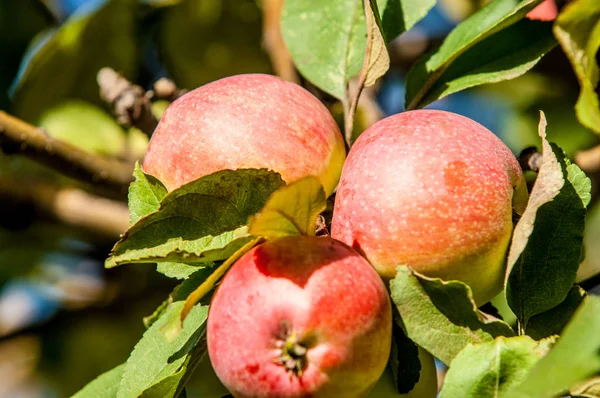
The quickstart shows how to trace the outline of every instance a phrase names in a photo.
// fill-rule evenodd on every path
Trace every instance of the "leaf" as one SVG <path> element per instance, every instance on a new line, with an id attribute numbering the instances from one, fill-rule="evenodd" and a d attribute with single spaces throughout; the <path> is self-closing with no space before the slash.
<path id="1" fill-rule="evenodd" d="M 129 185 L 128 200 L 128 204 L 130 216 L 130 223 L 135 224 L 141 218 L 158 210 L 160 206 L 160 203 L 167 193 L 167 189 L 158 179 L 151 175 L 144 173 L 138 162 L 136 162 L 133 174 L 136 180 Z"/>
<path id="2" fill-rule="evenodd" d="M 161 330 L 167 323 L 178 322 L 180 313 L 184 303 L 181 301 L 171 304 L 167 312 L 154 323 L 144 334 L 141 340 L 137 343 L 126 364 L 118 391 L 117 398 L 136 398 L 146 390 L 168 378 L 178 372 L 185 364 L 187 357 L 198 344 L 205 331 L 205 323 L 208 312 L 208 306 L 197 306 L 191 311 L 181 332 L 172 342 L 168 342 Z"/>
<path id="3" fill-rule="evenodd" d="M 566 297 L 574 282 L 580 259 L 586 210 L 584 204 L 589 196 L 589 184 L 574 165 L 570 165 L 561 149 L 547 141 L 545 130 L 546 125 L 545 116 L 541 113 L 539 132 L 542 142 L 542 164 L 525 211 L 515 228 L 507 262 L 506 293 L 508 303 L 512 310 L 516 314 L 522 328 L 526 329 L 528 318 L 544 312 L 560 304 Z"/>
<path id="4" fill-rule="evenodd" d="M 536 364 L 534 368 L 529 372 L 524 382 L 511 390 L 507 397 L 516 398 L 540 398 L 560 396 L 564 395 L 572 388 L 600 372 L 600 323 L 600 297 L 587 296 L 565 329 L 562 335 L 550 352 Z"/>
<path id="5" fill-rule="evenodd" d="M 186 301 L 181 313 L 181 321 L 182 325 L 188 315 L 189 311 L 210 291 L 214 288 L 217 282 L 222 278 L 233 263 L 253 247 L 265 240 L 260 237 L 249 242 L 241 248 L 216 269 L 210 276 L 187 297 Z"/>
<path id="6" fill-rule="evenodd" d="M 98 107 L 87 102 L 79 100 L 65 100 L 45 111 L 38 121 L 38 126 L 44 129 L 53 137 L 66 142 L 89 152 L 110 156 L 120 156 L 124 153 L 126 142 L 125 132 L 117 123 L 113 117 Z"/>
<path id="7" fill-rule="evenodd" d="M 396 319 L 392 326 L 392 343 L 389 363 L 393 374 L 393 377 L 397 391 L 401 394 L 406 394 L 414 389 L 419 380 L 422 367 L 419 358 L 419 347 L 405 335 L 402 329 L 397 323 L 398 319 Z M 397 318 L 395 313 L 394 318 Z"/>
<path id="8" fill-rule="evenodd" d="M 400 314 L 404 331 L 410 339 L 449 366 L 454 357 L 468 344 L 475 344 L 491 341 L 498 336 L 514 336 L 513 332 L 509 325 L 477 310 L 469 287 L 462 282 L 454 281 L 445 282 L 438 278 L 428 278 L 418 273 L 406 266 L 400 266 L 397 270 L 397 276 L 390 282 L 391 296 L 393 301 Z"/>
<path id="9" fill-rule="evenodd" d="M 348 82 L 352 77 L 358 75 L 362 69 L 367 45 L 366 34 L 367 30 L 362 0 L 331 0 L 327 1 L 313 0 L 285 0 L 282 16 L 282 30 L 284 39 L 298 69 L 307 79 L 326 92 L 341 100 L 344 99 Z M 435 4 L 435 0 L 378 0 L 376 3 L 379 10 L 386 41 L 391 40 L 401 33 L 408 29 L 424 16 Z"/>
<path id="10" fill-rule="evenodd" d="M 82 389 L 73 395 L 72 398 L 116 398 L 119 384 L 126 364 L 122 364 L 104 373 L 89 383 Z"/>
<path id="11" fill-rule="evenodd" d="M 542 27 L 542 23 L 525 21 L 522 28 L 516 28 L 497 37 L 495 35 L 524 18 L 525 14 L 544 0 L 494 0 L 461 23 L 447 36 L 439 49 L 425 56 L 412 67 L 407 77 L 406 100 L 406 110 L 416 109 L 426 105 L 444 92 L 446 84 L 453 81 L 454 92 L 463 87 L 470 87 L 485 81 L 498 81 L 518 76 L 533 66 L 549 44 L 547 40 L 540 39 L 544 46 L 540 49 L 529 48 L 523 38 L 517 37 L 518 32 L 533 30 L 533 26 Z M 506 55 L 505 51 L 510 44 L 515 44 L 519 50 L 513 60 L 513 54 Z M 477 60 L 474 71 L 469 63 Z M 471 77 L 464 77 L 467 70 Z M 448 75 L 440 82 L 446 71 Z M 544 37 L 542 32 L 535 35 Z M 477 45 L 485 40 L 485 44 Z M 502 72 L 503 67 L 508 70 Z M 487 72 L 489 76 L 483 77 Z M 518 40 L 514 43 L 509 41 Z"/>
<path id="12" fill-rule="evenodd" d="M 157 272 L 158 272 L 170 278 L 181 279 L 187 279 L 191 275 L 200 269 L 204 267 L 211 267 L 214 263 L 197 263 L 195 264 L 191 263 L 189 264 L 177 262 L 157 262 Z"/>
<path id="13" fill-rule="evenodd" d="M 209 175 L 189 183 L 169 193 L 163 198 L 159 210 L 140 219 L 132 226 L 116 244 L 111 255 L 106 261 L 106 267 L 112 267 L 126 263 L 141 262 L 171 261 L 189 263 L 203 263 L 226 259 L 254 238 L 247 234 L 246 224 L 249 217 L 259 211 L 273 192 L 284 184 L 279 174 L 263 169 L 241 169 L 236 171 L 225 170 Z"/>
<path id="14" fill-rule="evenodd" d="M 542 57 L 557 44 L 552 34 L 552 23 L 532 21 L 525 19 L 479 42 L 465 52 L 445 69 L 439 78 L 432 84 L 427 93 L 420 102 L 422 106 L 456 92 L 479 85 L 498 82 L 515 78 L 530 70 Z"/>
<path id="15" fill-rule="evenodd" d="M 326 208 L 327 203 L 324 190 L 317 177 L 313 176 L 307 176 L 279 189 L 272 194 L 261 211 L 250 220 L 248 232 L 253 235 L 269 238 L 298 235 L 315 236 L 317 218 Z"/>
<path id="16" fill-rule="evenodd" d="M 537 340 L 551 336 L 560 334 L 565 326 L 571 318 L 587 294 L 585 290 L 575 285 L 569 291 L 562 303 L 547 311 L 530 318 L 527 324 L 526 334 Z"/>
<path id="17" fill-rule="evenodd" d="M 550 341 L 537 342 L 528 336 L 509 337 L 499 337 L 492 341 L 476 345 L 468 345 L 457 355 L 445 377 L 443 387 L 439 398 L 468 397 L 509 397 L 506 393 L 509 389 L 523 382 L 531 369 L 547 351 L 549 347 Z"/>
<path id="18" fill-rule="evenodd" d="M 86 3 L 80 7 L 52 34 L 39 41 L 29 49 L 22 62 L 13 90 L 13 110 L 17 116 L 36 124 L 41 113 L 67 98 L 78 98 L 101 106 L 95 74 L 103 67 L 107 66 L 119 71 L 127 77 L 132 77 L 136 69 L 137 55 L 137 45 L 135 37 L 136 9 L 136 0 L 100 0 Z"/>
<path id="19" fill-rule="evenodd" d="M 571 63 L 579 81 L 581 88 L 580 94 L 575 108 L 579 121 L 588 128 L 600 134 L 600 101 L 596 90 L 600 77 L 600 70 L 596 56 L 600 47 L 600 3 L 596 0 L 576 0 L 566 5 L 558 17 L 554 26 L 554 33 L 564 51 Z"/>
<path id="20" fill-rule="evenodd" d="M 382 29 L 382 24 L 376 0 L 364 0 L 364 11 L 366 20 L 367 32 L 367 41 L 363 67 L 361 74 L 364 74 L 364 86 L 372 86 L 382 76 L 386 73 L 389 68 L 390 63 L 390 59 Z"/>
<path id="21" fill-rule="evenodd" d="M 151 315 L 143 318 L 144 325 L 147 329 L 154 324 L 160 317 L 166 313 L 172 303 L 180 301 L 185 301 L 189 295 L 211 275 L 214 270 L 207 267 L 198 270 L 181 283 L 177 285 L 167 300 L 163 301 Z"/>
<path id="22" fill-rule="evenodd" d="M 390 59 L 382 29 L 382 24 L 376 1 L 374 0 L 363 0 L 363 5 L 366 22 L 367 41 L 366 42 L 363 64 L 358 81 L 355 88 L 351 90 L 347 87 L 342 102 L 344 110 L 345 138 L 350 147 L 354 130 L 353 126 L 360 96 L 362 91 L 365 86 L 372 86 L 382 76 L 389 70 Z"/>
<path id="23" fill-rule="evenodd" d="M 160 381 L 144 391 L 139 397 L 142 398 L 176 398 L 180 397 L 186 383 L 200 361 L 207 351 L 206 341 L 202 340 L 194 351 L 187 356 L 185 361 L 181 368 L 176 372 Z"/>

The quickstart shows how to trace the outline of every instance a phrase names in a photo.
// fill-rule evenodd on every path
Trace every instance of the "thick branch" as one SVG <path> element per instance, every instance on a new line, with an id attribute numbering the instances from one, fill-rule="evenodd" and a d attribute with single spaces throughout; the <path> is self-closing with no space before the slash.
<path id="1" fill-rule="evenodd" d="M 75 188 L 65 188 L 46 181 L 29 181 L 25 184 L 16 178 L 0 174 L 0 196 L 10 198 L 19 201 L 33 204 L 40 213 L 47 215 L 60 222 L 115 241 L 128 228 L 129 222 L 128 208 L 124 203 L 96 196 Z"/>
<path id="2" fill-rule="evenodd" d="M 45 131 L 27 123 L 0 110 L 0 149 L 7 154 L 13 154 L 18 153 L 47 166 L 65 175 L 85 183 L 93 184 L 93 188 L 103 194 L 114 197 L 122 197 L 126 194 L 128 186 L 132 179 L 132 166 L 128 164 L 91 154 L 69 144 L 51 137 Z"/>
<path id="3" fill-rule="evenodd" d="M 128 127 L 133 126 L 139 129 L 150 137 L 159 122 L 152 113 L 151 104 L 151 93 L 147 93 L 143 88 L 130 82 L 111 68 L 105 67 L 100 70 L 97 75 L 97 81 L 100 88 L 100 95 L 102 99 L 110 105 L 113 113 L 119 122 L 123 125 Z"/>

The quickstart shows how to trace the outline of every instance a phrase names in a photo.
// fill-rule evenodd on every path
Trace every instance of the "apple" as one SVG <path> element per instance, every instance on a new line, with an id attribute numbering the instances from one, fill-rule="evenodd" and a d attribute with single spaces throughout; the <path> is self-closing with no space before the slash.
<path id="1" fill-rule="evenodd" d="M 470 119 L 453 113 L 436 110 L 418 110 L 399 114 L 383 119 L 366 130 L 358 139 L 352 148 L 343 169 L 336 197 L 330 235 L 360 251 L 384 278 L 393 278 L 398 265 L 407 265 L 423 274 L 448 280 L 459 280 L 470 286 L 476 303 L 480 305 L 488 301 L 502 290 L 506 253 L 513 229 L 513 209 L 522 214 L 528 198 L 524 177 L 515 156 L 492 132 Z"/>
<path id="2" fill-rule="evenodd" d="M 540 4 L 528 13 L 527 13 L 526 17 L 531 20 L 550 21 L 554 20 L 558 14 L 558 9 L 555 0 L 546 0 Z"/>
<path id="3" fill-rule="evenodd" d="M 206 175 L 225 169 L 254 168 L 267 168 L 280 173 L 287 183 L 310 174 L 318 176 L 327 194 L 331 194 L 337 185 L 345 157 L 345 148 L 343 139 L 336 123 L 327 109 L 317 98 L 301 87 L 274 76 L 261 74 L 246 74 L 224 78 L 195 89 L 176 100 L 167 108 L 152 136 L 143 165 L 144 171 L 155 176 L 170 190 Z"/>
<path id="4" fill-rule="evenodd" d="M 377 381 L 385 369 L 390 352 L 392 324 L 391 302 L 383 281 L 367 261 L 346 245 L 327 237 L 295 236 L 269 241 L 253 249 L 241 257 L 227 273 L 213 297 L 209 312 L 207 328 L 208 353 L 214 369 L 220 380 L 235 397 L 364 397 Z"/>

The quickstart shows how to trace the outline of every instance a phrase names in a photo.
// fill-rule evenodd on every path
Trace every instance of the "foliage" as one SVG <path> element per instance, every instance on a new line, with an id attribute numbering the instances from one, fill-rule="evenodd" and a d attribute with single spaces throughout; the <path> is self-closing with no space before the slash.
<path id="1" fill-rule="evenodd" d="M 440 397 L 550 397 L 577 391 L 583 396 L 598 396 L 596 377 L 600 369 L 600 301 L 575 283 L 582 256 L 585 218 L 592 191 L 591 181 L 560 147 L 547 139 L 545 114 L 541 113 L 538 135 L 543 158 L 524 213 L 516 224 L 507 259 L 504 294 L 518 324 L 512 325 L 477 308 L 469 287 L 461 282 L 429 278 L 400 263 L 389 285 L 395 316 L 393 349 L 390 364 L 399 393 L 410 392 L 419 378 L 418 346 L 424 349 L 450 367 Z M 229 74 L 270 70 L 260 46 L 259 10 L 253 2 L 182 0 L 94 0 L 79 9 L 59 25 L 46 8 L 13 1 L 0 5 L 0 13 L 28 12 L 27 26 L 4 25 L 15 31 L 14 47 L 0 47 L 0 56 L 11 60 L 0 67 L 0 105 L 25 120 L 47 129 L 51 135 L 91 153 L 133 162 L 131 146 L 133 133 L 121 127 L 102 110 L 95 76 L 100 67 L 111 66 L 132 80 L 149 72 L 139 66 L 142 52 L 170 73 L 181 86 L 192 87 Z M 125 363 L 103 374 L 79 391 L 74 397 L 185 397 L 184 389 L 206 352 L 205 332 L 211 294 L 234 261 L 255 245 L 284 236 L 315 235 L 318 218 L 331 210 L 317 178 L 310 176 L 285 185 L 279 174 L 265 169 L 221 170 L 171 191 L 136 164 L 128 197 L 130 227 L 115 244 L 105 264 L 108 269 L 127 264 L 157 264 L 158 273 L 181 282 L 171 295 L 144 322 L 147 329 Z M 532 21 L 525 16 L 543 0 L 493 0 L 467 17 L 444 38 L 440 45 L 411 64 L 406 79 L 406 109 L 418 109 L 466 88 L 513 79 L 529 71 L 558 44 L 571 63 L 581 88 L 575 109 L 581 124 L 600 134 L 600 102 L 598 98 L 600 31 L 600 8 L 595 0 L 574 0 L 564 7 L 555 22 Z M 286 0 L 281 17 L 281 32 L 294 63 L 305 80 L 342 103 L 347 125 L 351 127 L 361 90 L 376 83 L 394 63 L 387 46 L 401 34 L 410 32 L 437 2 L 413 0 Z M 245 62 L 235 62 L 232 50 L 221 43 L 230 40 Z M 25 256 L 30 263 L 41 255 L 33 250 Z M 151 33 L 140 34 L 141 26 L 152 26 Z M 22 59 L 17 72 L 15 59 Z M 0 22 L 0 34 L 7 31 Z"/>

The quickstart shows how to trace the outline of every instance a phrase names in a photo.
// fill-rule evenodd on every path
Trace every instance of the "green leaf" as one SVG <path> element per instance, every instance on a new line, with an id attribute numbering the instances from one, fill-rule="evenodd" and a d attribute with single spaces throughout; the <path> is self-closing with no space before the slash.
<path id="1" fill-rule="evenodd" d="M 45 111 L 38 121 L 38 126 L 44 129 L 53 137 L 71 144 L 86 151 L 103 155 L 114 156 L 123 155 L 125 149 L 126 137 L 124 130 L 119 126 L 113 117 L 98 107 L 81 100 L 66 100 Z"/>
<path id="2" fill-rule="evenodd" d="M 360 72 L 364 58 L 366 43 L 366 32 L 365 19 L 363 11 L 362 0 L 332 0 L 328 1 L 310 0 L 285 0 L 281 19 L 283 37 L 296 65 L 301 73 L 314 84 L 326 92 L 341 100 L 344 98 L 348 81 Z"/>
<path id="3" fill-rule="evenodd" d="M 362 0 L 331 0 L 327 1 L 313 0 L 285 0 L 282 16 L 282 31 L 284 39 L 298 69 L 306 78 L 326 92 L 341 100 L 344 99 L 348 82 L 352 77 L 358 75 L 362 68 L 367 46 L 367 30 Z M 411 27 L 427 13 L 435 4 L 435 0 L 412 0 L 408 1 L 390 0 L 377 0 L 377 4 L 386 40 L 390 40 Z"/>
<path id="4" fill-rule="evenodd" d="M 569 389 L 590 378 L 600 372 L 600 325 L 600 297 L 588 296 L 577 311 L 565 329 L 562 335 L 550 352 L 536 364 L 534 368 L 529 372 L 524 382 L 511 390 L 507 397 L 516 398 L 541 398 L 561 396 L 566 394 Z"/>
<path id="5" fill-rule="evenodd" d="M 569 291 L 562 303 L 547 311 L 530 318 L 525 329 L 526 334 L 537 340 L 551 336 L 560 334 L 565 326 L 571 318 L 587 294 L 583 289 L 578 286 L 573 286 Z"/>
<path id="6" fill-rule="evenodd" d="M 425 17 L 430 10 L 436 5 L 437 0 L 377 0 L 377 5 L 381 16 L 383 31 L 387 41 L 389 42 L 404 32 L 409 30 L 418 22 Z"/>
<path id="7" fill-rule="evenodd" d="M 128 199 L 128 204 L 130 216 L 130 223 L 133 224 L 143 217 L 158 210 L 161 202 L 167 193 L 167 189 L 158 179 L 151 175 L 144 173 L 138 162 L 136 162 L 134 172 L 135 181 L 129 186 Z"/>
<path id="8" fill-rule="evenodd" d="M 272 194 L 261 211 L 250 220 L 248 232 L 253 235 L 269 238 L 298 235 L 305 235 L 314 236 L 318 215 L 325 210 L 327 205 L 325 192 L 317 177 L 307 176 L 279 189 Z"/>
<path id="9" fill-rule="evenodd" d="M 564 51 L 571 63 L 579 81 L 581 88 L 580 94 L 575 108 L 579 121 L 588 128 L 600 134 L 600 101 L 596 90 L 600 77 L 600 70 L 596 56 L 600 46 L 600 3 L 596 0 L 577 0 L 566 5 L 558 17 L 554 26 L 554 33 Z"/>
<path id="10" fill-rule="evenodd" d="M 30 49 L 23 62 L 14 88 L 13 101 L 15 115 L 36 124 L 41 113 L 67 98 L 78 98 L 100 105 L 96 75 L 100 68 L 107 66 L 119 71 L 127 77 L 133 76 L 137 60 L 137 45 L 135 37 L 136 9 L 136 0 L 107 0 L 86 3 L 68 18 L 53 35 Z"/>
<path id="11" fill-rule="evenodd" d="M 574 282 L 580 259 L 586 210 L 584 205 L 590 192 L 584 192 L 590 186 L 576 169 L 568 170 L 568 163 L 562 150 L 546 140 L 546 121 L 542 112 L 539 131 L 542 142 L 542 164 L 525 211 L 516 226 L 509 252 L 507 267 L 506 292 L 508 304 L 516 315 L 522 328 L 526 329 L 528 318 L 544 312 L 560 304 L 566 297 Z"/>
<path id="12" fill-rule="evenodd" d="M 183 391 L 186 383 L 200 361 L 207 351 L 206 341 L 202 340 L 198 345 L 194 352 L 188 355 L 182 367 L 176 372 L 160 381 L 144 391 L 139 397 L 142 398 L 178 398 Z"/>
<path id="13" fill-rule="evenodd" d="M 547 351 L 549 347 L 550 341 L 537 342 L 527 336 L 521 336 L 507 338 L 499 337 L 492 341 L 476 345 L 468 345 L 457 355 L 445 377 L 443 387 L 439 398 L 470 397 L 510 397 L 506 393 L 507 391 L 525 380 L 529 371 Z"/>
<path id="14" fill-rule="evenodd" d="M 73 395 L 72 398 L 116 398 L 119 385 L 123 372 L 125 368 L 125 364 L 122 364 L 104 373 L 89 383 L 82 389 Z"/>
<path id="15" fill-rule="evenodd" d="M 169 342 L 160 329 L 173 322 L 179 322 L 179 315 L 185 302 L 179 301 L 171 304 L 167 312 L 154 323 L 144 334 L 141 340 L 137 343 L 126 364 L 119 388 L 117 398 L 136 398 L 142 393 L 157 384 L 163 383 L 165 379 L 169 378 L 185 367 L 188 356 L 201 341 L 205 331 L 205 323 L 208 312 L 208 306 L 195 306 L 188 316 L 181 332 L 173 341 Z"/>
<path id="16" fill-rule="evenodd" d="M 552 24 L 548 22 L 522 20 L 481 41 L 465 52 L 447 67 L 431 86 L 420 102 L 422 106 L 456 92 L 479 85 L 498 82 L 515 78 L 530 70 L 541 58 L 545 54 L 555 46 L 556 42 L 552 34 Z"/>
<path id="17" fill-rule="evenodd" d="M 159 210 L 140 219 L 132 226 L 117 243 L 106 263 L 106 267 L 112 267 L 126 263 L 141 262 L 171 261 L 189 263 L 203 263 L 225 259 L 254 238 L 247 233 L 246 225 L 249 217 L 259 211 L 273 192 L 284 184 L 279 174 L 263 169 L 241 169 L 236 171 L 228 170 L 220 171 L 191 182 L 167 194 L 162 201 Z"/>
<path id="18" fill-rule="evenodd" d="M 500 32 L 521 20 L 526 14 L 544 0 L 494 0 L 461 23 L 447 36 L 440 48 L 419 60 L 411 69 L 407 77 L 406 104 L 407 109 L 417 109 L 442 96 L 461 89 L 486 82 L 499 81 L 516 77 L 532 67 L 542 55 L 552 47 L 551 38 L 547 38 L 544 29 L 548 30 L 543 23 L 526 21 L 518 27 L 506 32 Z M 535 34 L 534 45 L 543 45 L 539 48 L 530 48 L 528 37 L 518 37 L 519 33 Z M 517 51 L 513 54 L 512 44 L 516 46 Z"/>
<path id="19" fill-rule="evenodd" d="M 509 325 L 478 310 L 473 300 L 470 288 L 462 282 L 454 281 L 445 282 L 438 278 L 429 278 L 419 274 L 405 265 L 397 268 L 397 275 L 390 283 L 392 299 L 401 316 L 404 331 L 409 338 L 449 366 L 454 357 L 468 344 L 475 344 L 491 341 L 498 336 L 514 336 L 513 332 Z"/>
<path id="20" fill-rule="evenodd" d="M 162 302 L 152 314 L 143 318 L 143 321 L 146 328 L 150 328 L 158 319 L 166 313 L 172 303 L 180 301 L 185 301 L 190 294 L 199 286 L 212 274 L 214 269 L 206 268 L 198 269 L 184 281 L 175 287 L 173 291 L 165 301 Z"/>
<path id="21" fill-rule="evenodd" d="M 200 269 L 204 267 L 209 267 L 213 265 L 213 263 L 199 263 L 195 264 L 191 263 L 189 264 L 177 262 L 157 262 L 157 272 L 158 272 L 170 278 L 180 279 L 184 280 L 194 273 Z"/>

